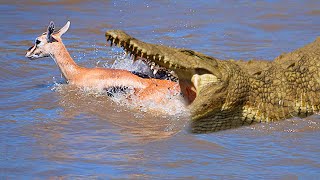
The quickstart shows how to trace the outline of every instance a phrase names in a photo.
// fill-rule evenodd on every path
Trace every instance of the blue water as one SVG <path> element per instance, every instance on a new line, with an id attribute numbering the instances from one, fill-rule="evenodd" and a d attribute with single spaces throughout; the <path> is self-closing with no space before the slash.
<path id="1" fill-rule="evenodd" d="M 50 57 L 35 61 L 30 61 L 24 57 L 26 51 L 33 43 L 35 38 L 46 30 L 47 26 L 52 19 L 61 28 L 67 20 L 71 20 L 71 26 L 68 32 L 63 36 L 63 40 L 70 53 L 77 63 L 85 67 L 105 66 L 109 67 L 116 59 L 119 49 L 105 46 L 104 32 L 109 29 L 122 29 L 144 41 L 182 48 L 189 48 L 222 59 L 261 59 L 272 60 L 281 53 L 291 51 L 313 41 L 320 33 L 320 1 L 315 0 L 303 1 L 275 1 L 271 0 L 257 1 L 130 1 L 69 1 L 14 1 L 0 2 L 0 38 L 0 84 L 0 179 L 150 179 L 318 179 L 320 175 L 320 116 L 316 115 L 303 119 L 296 118 L 270 124 L 262 124 L 209 134 L 194 135 L 188 131 L 188 117 L 181 113 L 154 114 L 147 109 L 137 110 L 104 97 L 81 92 L 59 83 L 63 82 L 58 69 Z"/>

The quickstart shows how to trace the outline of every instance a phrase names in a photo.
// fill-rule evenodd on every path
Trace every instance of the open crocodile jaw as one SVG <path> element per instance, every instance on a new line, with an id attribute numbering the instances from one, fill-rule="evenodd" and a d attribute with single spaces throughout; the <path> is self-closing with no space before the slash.
<path id="1" fill-rule="evenodd" d="M 132 56 L 134 60 L 139 59 L 145 60 L 153 62 L 158 66 L 174 71 L 178 77 L 181 90 L 190 108 L 192 115 L 192 119 L 198 119 L 205 116 L 215 109 L 221 108 L 222 99 L 220 99 L 222 90 L 221 89 L 225 88 L 223 81 L 226 78 L 222 76 L 224 70 L 220 68 L 216 59 L 194 51 L 190 50 L 173 48 L 161 45 L 157 45 L 143 42 L 132 37 L 121 30 L 111 30 L 106 32 L 106 36 L 107 42 L 109 42 L 113 45 L 123 48 L 124 51 Z M 217 98 L 220 103 L 215 103 Z"/>

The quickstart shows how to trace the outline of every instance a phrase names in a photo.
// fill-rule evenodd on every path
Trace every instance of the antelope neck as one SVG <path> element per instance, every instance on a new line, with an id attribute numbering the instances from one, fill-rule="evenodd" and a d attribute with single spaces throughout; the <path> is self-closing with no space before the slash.
<path id="1" fill-rule="evenodd" d="M 61 43 L 62 44 L 58 44 L 58 47 L 53 49 L 50 55 L 58 66 L 61 72 L 64 77 L 68 82 L 74 79 L 75 76 L 80 73 L 81 67 L 78 66 L 74 61 L 67 50 L 65 46 Z"/>

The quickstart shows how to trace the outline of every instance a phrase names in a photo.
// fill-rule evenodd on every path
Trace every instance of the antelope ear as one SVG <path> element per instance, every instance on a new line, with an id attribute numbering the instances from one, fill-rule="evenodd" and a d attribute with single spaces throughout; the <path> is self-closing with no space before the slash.
<path id="1" fill-rule="evenodd" d="M 53 40 L 52 34 L 53 34 L 55 26 L 53 21 L 51 21 L 47 29 L 47 40 L 48 42 L 52 42 Z"/>
<path id="2" fill-rule="evenodd" d="M 58 31 L 57 35 L 61 37 L 65 32 L 67 32 L 70 26 L 70 21 L 66 21 L 68 22 L 63 26 L 65 27 L 63 27 Z"/>

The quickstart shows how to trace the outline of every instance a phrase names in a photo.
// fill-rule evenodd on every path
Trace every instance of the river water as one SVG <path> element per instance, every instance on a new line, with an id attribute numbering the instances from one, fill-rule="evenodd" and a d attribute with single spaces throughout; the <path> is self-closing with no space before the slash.
<path id="1" fill-rule="evenodd" d="M 187 110 L 176 100 L 165 106 L 136 108 L 131 103 L 116 98 L 112 100 L 107 96 L 80 91 L 65 84 L 56 65 L 52 59 L 46 58 L 30 61 L 24 57 L 26 51 L 33 43 L 35 38 L 46 30 L 47 26 L 51 20 L 55 21 L 57 27 L 62 27 L 67 20 L 71 20 L 71 27 L 63 38 L 65 45 L 77 63 L 88 68 L 96 66 L 130 68 L 130 60 L 121 60 L 121 49 L 107 47 L 104 32 L 109 29 L 122 29 L 144 41 L 182 48 L 188 48 L 223 59 L 262 59 L 271 60 L 283 52 L 291 51 L 313 41 L 320 33 L 320 1 L 316 0 L 298 1 L 300 0 L 284 1 L 265 0 L 261 1 L 236 1 L 232 0 L 216 1 L 199 0 L 195 1 L 95 1 L 69 0 L 65 1 L 51 0 L 49 1 L 0 1 L 1 26 L 0 57 L 0 154 L 0 179 L 143 179 L 311 179 L 318 179 L 320 175 L 320 115 L 315 115 L 304 119 L 296 118 L 268 124 L 261 124 L 208 134 L 193 134 L 188 131 L 188 121 Z"/>

